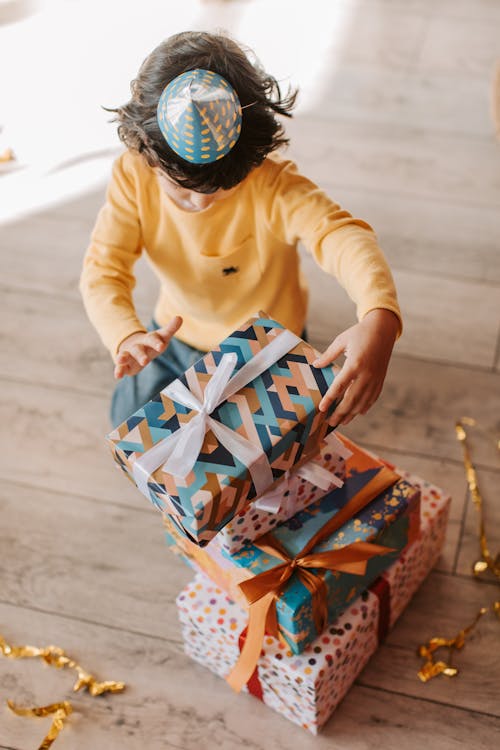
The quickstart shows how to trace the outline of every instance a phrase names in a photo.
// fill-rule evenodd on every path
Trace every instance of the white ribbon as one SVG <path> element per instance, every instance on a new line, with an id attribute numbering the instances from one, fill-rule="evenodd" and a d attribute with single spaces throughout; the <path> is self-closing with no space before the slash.
<path id="1" fill-rule="evenodd" d="M 333 473 L 314 461 L 310 461 L 295 470 L 291 469 L 286 472 L 275 488 L 267 492 L 252 504 L 256 509 L 265 511 L 274 514 L 280 511 L 286 512 L 290 507 L 293 502 L 295 504 L 298 487 L 298 482 L 294 488 L 290 481 L 295 477 L 303 478 L 312 484 L 326 491 L 334 487 L 342 487 L 344 482 Z M 285 497 L 287 490 L 290 494 Z"/>
<path id="2" fill-rule="evenodd" d="M 236 353 L 224 354 L 205 389 L 203 403 L 180 380 L 175 380 L 161 391 L 174 401 L 198 412 L 191 420 L 160 441 L 134 461 L 133 468 L 134 479 L 139 489 L 147 498 L 151 499 L 148 482 L 155 471 L 161 467 L 164 472 L 184 478 L 190 473 L 200 453 L 206 431 L 210 428 L 221 444 L 249 469 L 257 494 L 262 494 L 274 481 L 270 464 L 261 446 L 256 445 L 210 416 L 218 406 L 264 372 L 297 345 L 302 339 L 286 329 L 255 355 L 232 376 L 237 360 Z"/>
<path id="3" fill-rule="evenodd" d="M 324 440 L 324 442 L 328 444 L 329 449 L 345 460 L 349 459 L 353 454 L 353 453 L 342 441 L 334 432 L 330 432 Z"/>
<path id="4" fill-rule="evenodd" d="M 285 513 L 295 508 L 291 507 L 295 502 L 298 486 L 298 482 L 293 493 L 291 481 L 294 477 L 300 477 L 325 491 L 329 490 L 334 486 L 338 488 L 343 486 L 344 482 L 315 459 L 311 459 L 297 469 L 291 469 L 286 472 L 275 487 L 256 500 L 253 505 L 256 509 L 275 514 L 281 511 Z M 346 460 L 352 455 L 352 451 L 332 432 L 324 440 L 328 448 L 340 458 Z M 287 490 L 290 494 L 285 497 Z"/>

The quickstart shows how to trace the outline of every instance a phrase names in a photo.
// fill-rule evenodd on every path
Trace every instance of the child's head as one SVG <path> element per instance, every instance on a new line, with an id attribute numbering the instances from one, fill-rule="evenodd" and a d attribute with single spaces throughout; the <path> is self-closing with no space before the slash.
<path id="1" fill-rule="evenodd" d="M 184 32 L 171 37 L 159 45 L 144 61 L 135 80 L 131 83 L 132 97 L 127 104 L 114 110 L 117 114 L 119 136 L 128 147 L 140 152 L 151 167 L 158 168 L 179 184 L 191 190 L 204 193 L 230 189 L 243 180 L 253 168 L 261 164 L 269 153 L 288 142 L 277 114 L 289 116 L 295 103 L 296 91 L 282 98 L 277 80 L 265 73 L 257 63 L 252 64 L 239 46 L 227 36 L 202 32 Z M 214 71 L 228 81 L 236 91 L 242 107 L 241 133 L 234 147 L 221 159 L 207 164 L 194 164 L 187 161 L 172 150 L 163 136 L 157 121 L 157 108 L 159 99 L 166 85 L 180 74 L 197 68 Z"/>

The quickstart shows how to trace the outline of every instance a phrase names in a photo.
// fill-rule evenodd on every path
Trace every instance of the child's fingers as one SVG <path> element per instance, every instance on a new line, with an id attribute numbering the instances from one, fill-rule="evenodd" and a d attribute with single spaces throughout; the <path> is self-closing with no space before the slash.
<path id="1" fill-rule="evenodd" d="M 347 364 L 345 364 L 326 393 L 323 397 L 319 405 L 319 411 L 326 412 L 333 403 L 341 398 L 349 386 L 353 378 L 353 374 Z"/>
<path id="2" fill-rule="evenodd" d="M 313 363 L 313 367 L 324 367 L 331 363 L 342 354 L 345 352 L 345 342 L 342 335 L 339 335 L 317 359 Z"/>
<path id="3" fill-rule="evenodd" d="M 352 382 L 346 391 L 344 396 L 341 402 L 336 409 L 329 422 L 332 426 L 346 425 L 354 419 L 358 415 L 366 413 L 376 401 L 381 390 L 378 384 L 368 381 L 363 378 L 358 378 Z"/>
<path id="4" fill-rule="evenodd" d="M 146 346 L 157 355 L 163 352 L 168 344 L 168 341 L 165 341 L 161 335 L 156 330 L 149 333 L 147 337 L 147 342 Z"/>
<path id="5" fill-rule="evenodd" d="M 134 359 L 141 368 L 145 366 L 150 360 L 145 345 L 137 343 L 131 346 L 128 350 L 130 357 Z"/>
<path id="6" fill-rule="evenodd" d="M 346 424 L 351 421 L 358 412 L 356 406 L 356 390 L 353 383 L 351 384 L 345 393 L 340 403 L 335 410 L 329 421 L 331 426 L 336 427 L 342 424 Z"/>
<path id="7" fill-rule="evenodd" d="M 126 342 L 116 358 L 114 373 L 115 379 L 120 379 L 125 375 L 134 375 L 141 371 L 145 366 L 165 350 L 169 342 L 172 337 L 182 324 L 182 318 L 176 316 L 165 326 L 161 328 L 143 335 L 140 340 L 129 344 Z"/>
<path id="8" fill-rule="evenodd" d="M 116 359 L 116 364 L 126 364 L 129 360 L 130 357 L 129 353 L 127 349 L 123 349 L 117 354 Z"/>
<path id="9" fill-rule="evenodd" d="M 114 375 L 115 379 L 120 379 L 126 375 L 132 374 L 132 369 L 129 361 L 125 363 L 121 364 L 117 364 L 114 369 Z"/>
<path id="10" fill-rule="evenodd" d="M 179 329 L 183 322 L 182 318 L 179 316 L 175 316 L 167 325 L 155 331 L 156 334 L 161 337 L 166 347 L 171 339 Z"/>
<path id="11" fill-rule="evenodd" d="M 131 360 L 128 350 L 123 350 L 117 355 L 115 363 L 114 374 L 115 379 L 121 379 L 124 375 L 128 374 L 128 371 Z"/>
<path id="12" fill-rule="evenodd" d="M 377 384 L 365 397 L 362 401 L 359 406 L 359 413 L 363 415 L 367 413 L 376 402 L 379 397 L 382 390 L 382 386 Z"/>

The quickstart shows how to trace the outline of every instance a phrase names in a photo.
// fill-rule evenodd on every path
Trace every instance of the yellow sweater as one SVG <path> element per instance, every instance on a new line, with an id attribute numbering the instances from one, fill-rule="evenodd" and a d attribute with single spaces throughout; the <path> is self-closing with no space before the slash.
<path id="1" fill-rule="evenodd" d="M 132 299 L 135 282 L 133 267 L 143 250 L 160 281 L 161 288 L 154 315 L 160 325 L 166 324 L 175 314 L 185 319 L 177 337 L 196 348 L 208 351 L 257 311 L 262 310 L 298 335 L 303 330 L 307 309 L 307 287 L 301 273 L 297 245 L 299 239 L 326 272 L 336 277 L 356 304 L 358 320 L 374 308 L 386 308 L 401 317 L 391 273 L 371 228 L 335 204 L 313 183 L 300 174 L 293 162 L 271 156 L 252 172 L 232 193 L 200 212 L 189 212 L 177 206 L 162 189 L 155 173 L 138 153 L 127 151 L 116 160 L 105 204 L 98 216 L 85 257 L 80 286 L 88 316 L 113 356 L 126 336 L 146 329 L 137 316 Z"/>

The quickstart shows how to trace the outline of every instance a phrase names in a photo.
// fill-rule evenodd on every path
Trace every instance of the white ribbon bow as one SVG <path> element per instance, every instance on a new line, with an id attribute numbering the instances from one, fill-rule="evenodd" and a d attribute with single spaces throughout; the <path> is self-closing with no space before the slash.
<path id="1" fill-rule="evenodd" d="M 253 505 L 256 509 L 275 514 L 281 511 L 286 514 L 293 510 L 297 495 L 298 483 L 294 486 L 296 491 L 292 491 L 291 479 L 296 476 L 304 479 L 325 491 L 329 490 L 334 486 L 338 488 L 342 487 L 344 482 L 315 459 L 311 459 L 297 469 L 289 469 L 279 481 L 277 485 L 255 501 Z M 342 441 L 332 432 L 324 440 L 328 448 L 340 458 L 346 460 L 352 455 L 352 451 L 346 447 Z M 286 491 L 289 495 L 285 496 Z"/>
<path id="2" fill-rule="evenodd" d="M 160 467 L 167 473 L 184 478 L 189 474 L 199 456 L 206 432 L 210 428 L 221 444 L 249 469 L 257 494 L 262 494 L 274 481 L 269 461 L 262 449 L 233 430 L 209 416 L 218 406 L 264 372 L 299 343 L 302 339 L 285 329 L 233 375 L 238 356 L 234 353 L 224 354 L 206 387 L 202 403 L 180 380 L 175 380 L 161 391 L 174 401 L 198 412 L 193 418 L 148 450 L 133 463 L 133 472 L 135 481 L 139 489 L 148 499 L 152 500 L 148 485 L 152 474 Z"/>

